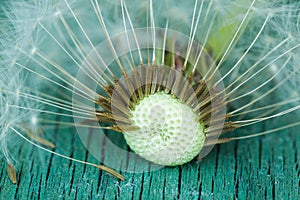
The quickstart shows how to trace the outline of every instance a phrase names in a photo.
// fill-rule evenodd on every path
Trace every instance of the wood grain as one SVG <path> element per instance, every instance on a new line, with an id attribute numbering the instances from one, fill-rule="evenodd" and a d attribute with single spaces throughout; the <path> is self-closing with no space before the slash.
<path id="1" fill-rule="evenodd" d="M 201 161 L 195 161 L 179 167 L 166 168 L 148 173 L 122 173 L 125 177 L 126 181 L 120 181 L 110 175 L 95 168 L 72 162 L 41 151 L 21 141 L 16 141 L 21 144 L 17 146 L 14 153 L 19 162 L 16 166 L 18 182 L 14 186 L 10 181 L 6 172 L 6 163 L 1 161 L 0 168 L 0 199 L 130 199 L 249 199 L 300 199 L 300 136 L 298 128 L 294 128 L 274 134 L 247 140 L 233 142 L 216 146 L 210 154 Z M 82 145 L 74 129 L 64 129 L 56 127 L 50 135 L 49 140 L 56 144 L 56 151 L 77 158 L 92 162 L 98 163 L 86 150 Z M 263 130 L 263 127 L 257 127 L 257 130 Z"/>

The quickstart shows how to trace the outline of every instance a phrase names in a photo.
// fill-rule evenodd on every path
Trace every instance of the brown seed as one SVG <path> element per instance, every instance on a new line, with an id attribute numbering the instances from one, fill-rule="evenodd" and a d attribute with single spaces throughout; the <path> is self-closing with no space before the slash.
<path id="1" fill-rule="evenodd" d="M 9 163 L 7 165 L 7 172 L 12 183 L 15 184 L 17 183 L 16 172 L 15 168 L 14 167 L 14 166 Z"/>

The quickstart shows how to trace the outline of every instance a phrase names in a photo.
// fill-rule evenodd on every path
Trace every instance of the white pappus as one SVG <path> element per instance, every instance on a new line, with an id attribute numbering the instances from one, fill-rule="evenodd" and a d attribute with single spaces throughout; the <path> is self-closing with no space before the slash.
<path id="1" fill-rule="evenodd" d="M 1 6 L 4 13 L 2 30 L 0 35 L 1 79 L 0 83 L 1 95 L 1 108 L 0 134 L 2 150 L 9 164 L 13 163 L 6 146 L 10 135 L 19 136 L 36 146 L 59 156 L 100 168 L 123 179 L 121 175 L 104 166 L 77 160 L 49 150 L 54 144 L 42 138 L 39 132 L 47 125 L 76 126 L 82 141 L 86 132 L 92 129 L 102 133 L 107 130 L 123 133 L 126 141 L 133 151 L 143 158 L 159 165 L 171 166 L 186 163 L 197 157 L 204 157 L 215 144 L 267 134 L 300 125 L 299 109 L 300 95 L 299 86 L 299 59 L 300 39 L 299 35 L 300 5 L 298 1 L 235 0 L 155 1 L 121 0 L 115 1 L 97 0 L 27 1 L 19 0 L 5 3 Z M 276 120 L 274 127 L 257 133 L 240 134 L 238 130 L 262 124 L 269 120 Z M 119 171 L 120 162 L 104 163 Z M 101 155 L 97 155 L 98 149 L 87 149 L 101 161 Z M 184 118 L 190 119 L 194 128 L 190 130 Z M 162 102 L 173 106 L 164 108 Z M 151 102 L 148 109 L 143 102 Z M 53 116 L 58 116 L 60 120 L 53 120 Z M 173 112 L 169 107 L 179 109 Z M 157 113 L 154 109 L 162 109 Z"/>

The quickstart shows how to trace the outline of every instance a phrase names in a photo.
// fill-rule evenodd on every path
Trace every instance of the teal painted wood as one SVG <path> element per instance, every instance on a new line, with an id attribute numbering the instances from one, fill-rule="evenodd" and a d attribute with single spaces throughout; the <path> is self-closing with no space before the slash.
<path id="1" fill-rule="evenodd" d="M 16 158 L 20 159 L 16 167 L 18 174 L 18 185 L 12 185 L 6 174 L 6 163 L 1 162 L 0 167 L 0 199 L 130 199 L 258 199 L 300 199 L 300 135 L 298 129 L 291 130 L 247 140 L 232 142 L 216 146 L 210 154 L 201 161 L 195 161 L 179 167 L 165 168 L 149 173 L 122 173 L 126 177 L 126 181 L 120 181 L 108 174 L 91 167 L 76 163 L 42 152 L 18 139 L 17 143 L 23 144 L 16 147 L 15 152 Z M 74 129 L 64 129 L 57 127 L 53 132 L 51 140 L 57 144 L 55 151 L 77 158 L 96 163 L 98 162 L 84 149 Z M 257 130 L 248 131 L 258 131 L 263 129 L 258 127 Z M 108 159 L 116 159 L 112 157 Z"/>

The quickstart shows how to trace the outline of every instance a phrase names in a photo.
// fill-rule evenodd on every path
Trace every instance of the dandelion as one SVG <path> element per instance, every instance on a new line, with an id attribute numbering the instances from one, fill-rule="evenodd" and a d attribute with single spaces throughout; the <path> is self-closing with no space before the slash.
<path id="1" fill-rule="evenodd" d="M 7 162 L 11 179 L 15 182 L 15 175 L 7 146 L 9 137 L 17 136 L 44 150 L 65 158 L 100 168 L 122 179 L 123 177 L 108 167 L 118 170 L 133 170 L 121 164 L 129 157 L 140 162 L 133 171 L 145 171 L 150 162 L 156 164 L 154 168 L 181 165 L 208 154 L 215 144 L 254 137 L 279 131 L 300 125 L 298 112 L 300 99 L 298 86 L 298 55 L 300 44 L 298 35 L 299 3 L 286 1 L 281 3 L 259 0 L 222 1 L 218 0 L 172 1 L 128 1 L 122 0 L 113 2 L 93 0 L 87 1 L 39 1 L 15 1 L 3 6 L 6 16 L 1 39 L 1 56 L 2 62 L 1 75 L 1 146 Z M 86 149 L 106 166 L 89 163 L 71 158 L 52 150 L 55 145 L 41 136 L 44 128 L 57 125 L 75 127 L 84 145 L 88 141 L 88 133 L 92 130 L 97 133 Z M 100 150 L 108 132 L 113 133 L 113 137 L 123 135 L 132 152 L 117 147 L 110 139 L 105 145 L 106 150 L 117 152 L 118 156 L 114 162 L 103 160 Z M 256 133 L 250 131 L 249 127 L 259 125 L 270 120 L 276 120 L 276 125 L 271 129 Z M 239 134 L 241 129 L 249 129 L 247 136 Z"/>

